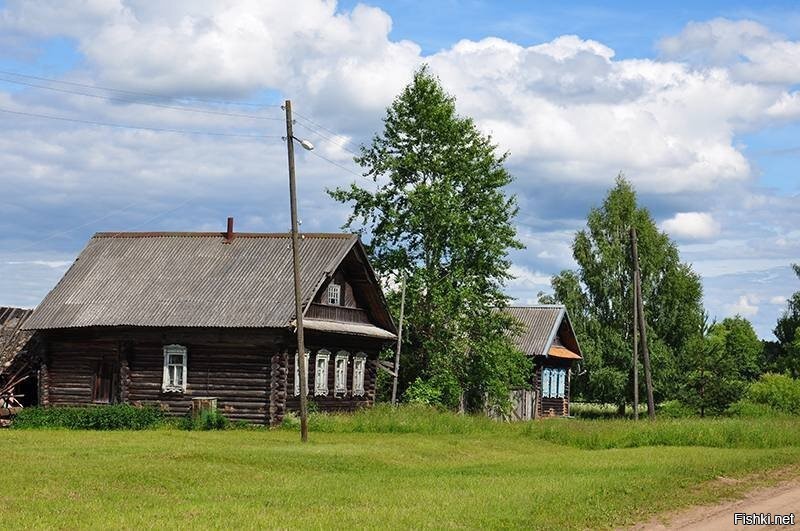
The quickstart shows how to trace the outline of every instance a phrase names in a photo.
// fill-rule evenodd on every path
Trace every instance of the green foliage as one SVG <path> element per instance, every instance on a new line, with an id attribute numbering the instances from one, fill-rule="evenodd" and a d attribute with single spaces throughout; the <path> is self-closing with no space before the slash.
<path id="1" fill-rule="evenodd" d="M 553 296 L 540 296 L 542 302 L 562 302 L 569 311 L 584 353 L 586 376 L 574 380 L 573 391 L 588 401 L 612 402 L 622 406 L 632 396 L 632 313 L 633 291 L 629 227 L 636 227 L 644 304 L 648 328 L 648 341 L 651 352 L 655 399 L 659 401 L 675 396 L 681 368 L 677 358 L 688 338 L 696 334 L 702 323 L 702 289 L 699 277 L 689 266 L 681 262 L 676 245 L 657 226 L 647 210 L 638 206 L 635 192 L 631 184 L 620 175 L 600 208 L 593 208 L 588 215 L 587 228 L 578 232 L 573 243 L 573 255 L 578 265 L 578 271 L 564 271 L 552 279 Z M 644 379 L 641 374 L 638 380 L 643 387 Z"/>
<path id="2" fill-rule="evenodd" d="M 659 416 L 663 418 L 686 418 L 693 417 L 697 415 L 696 409 L 678 400 L 669 400 L 660 404 L 658 408 Z"/>
<path id="3" fill-rule="evenodd" d="M 746 390 L 748 381 L 752 380 L 759 374 L 760 368 L 759 363 L 762 357 L 763 346 L 749 321 L 739 315 L 708 326 L 704 325 L 702 332 L 694 336 L 687 342 L 682 360 L 682 364 L 686 372 L 683 378 L 683 388 L 679 396 L 683 403 L 693 408 L 702 416 L 709 414 L 717 415 L 725 413 L 729 406 L 740 399 Z"/>
<path id="4" fill-rule="evenodd" d="M 183 418 L 180 424 L 180 428 L 189 431 L 201 431 L 222 430 L 230 428 L 231 424 L 225 416 L 217 410 L 206 409 L 194 416 L 190 414 Z"/>
<path id="5" fill-rule="evenodd" d="M 403 273 L 407 279 L 404 340 L 400 379 L 400 394 L 419 379 L 439 388 L 438 403 L 454 408 L 481 409 L 486 396 L 494 403 L 507 401 L 510 388 L 524 384 L 531 368 L 526 356 L 516 350 L 506 332 L 513 324 L 508 316 L 495 310 L 507 306 L 504 283 L 511 278 L 508 250 L 521 248 L 513 222 L 518 209 L 515 197 L 508 197 L 504 189 L 513 179 L 503 166 L 505 155 L 498 155 L 490 137 L 483 136 L 471 119 L 457 115 L 454 98 L 446 93 L 438 79 L 422 66 L 409 84 L 387 109 L 382 133 L 375 136 L 370 146 L 363 146 L 356 162 L 362 166 L 369 182 L 365 188 L 354 182 L 350 187 L 328 191 L 335 200 L 354 206 L 345 227 L 369 236 L 368 248 L 374 268 L 384 277 L 398 280 Z M 399 306 L 399 296 L 396 292 L 388 297 L 395 311 Z"/>
<path id="6" fill-rule="evenodd" d="M 787 302 L 787 307 L 777 322 L 774 333 L 778 341 L 767 348 L 766 357 L 767 369 L 773 372 L 786 373 L 795 378 L 800 378 L 800 290 L 795 292 Z M 800 264 L 793 264 L 793 269 L 800 279 Z"/>
<path id="7" fill-rule="evenodd" d="M 78 430 L 136 430 L 149 429 L 162 425 L 164 418 L 162 411 L 153 407 L 137 407 L 125 404 L 88 407 L 33 407 L 25 408 L 15 417 L 11 426 L 15 429 L 48 428 L 62 428 Z"/>
<path id="8" fill-rule="evenodd" d="M 762 376 L 758 381 L 751 384 L 748 389 L 745 398 L 750 403 L 768 406 L 774 410 L 785 414 L 800 415 L 800 380 L 784 375 L 768 373 Z"/>

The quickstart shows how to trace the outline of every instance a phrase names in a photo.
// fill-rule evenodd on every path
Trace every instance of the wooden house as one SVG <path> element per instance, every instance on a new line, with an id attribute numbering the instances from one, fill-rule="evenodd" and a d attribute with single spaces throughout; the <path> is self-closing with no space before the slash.
<path id="1" fill-rule="evenodd" d="M 527 420 L 540 417 L 561 417 L 570 415 L 570 387 L 572 373 L 575 365 L 582 357 L 580 347 L 565 307 L 560 305 L 537 305 L 539 306 L 511 307 L 506 310 L 522 324 L 522 332 L 514 338 L 516 346 L 534 360 L 531 378 L 531 389 L 513 391 L 511 396 L 513 408 L 512 417 L 519 420 Z"/>
<path id="2" fill-rule="evenodd" d="M 96 233 L 65 275 L 28 319 L 24 327 L 37 333 L 42 350 L 40 373 L 40 403 L 44 405 L 73 406 L 114 403 L 154 404 L 175 415 L 187 414 L 193 398 L 215 397 L 222 412 L 231 419 L 273 425 L 281 421 L 285 412 L 299 408 L 300 389 L 296 344 L 291 242 L 290 234 L 234 233 L 232 227 L 225 233 Z M 378 352 L 396 338 L 394 325 L 381 290 L 359 237 L 351 234 L 306 234 L 299 245 L 309 397 L 323 410 L 351 410 L 374 403 Z"/>

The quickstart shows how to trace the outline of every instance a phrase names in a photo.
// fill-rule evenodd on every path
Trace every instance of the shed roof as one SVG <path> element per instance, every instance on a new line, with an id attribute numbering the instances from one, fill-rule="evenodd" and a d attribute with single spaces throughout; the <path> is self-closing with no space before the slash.
<path id="1" fill-rule="evenodd" d="M 541 355 L 545 356 L 550 355 L 554 339 L 558 336 L 560 329 L 564 328 L 565 335 L 569 336 L 568 340 L 572 343 L 570 351 L 575 351 L 578 360 L 581 355 L 565 306 L 561 305 L 535 305 L 533 306 L 521 306 L 509 307 L 504 310 L 523 324 L 522 332 L 514 338 L 515 345 L 526 354 L 533 356 Z"/>
<path id="2" fill-rule="evenodd" d="M 46 329 L 97 326 L 198 327 L 287 327 L 295 316 L 290 233 L 235 233 L 232 240 L 227 240 L 224 233 L 96 233 L 62 279 L 46 297 L 25 324 L 26 329 Z M 357 249 L 365 257 L 359 238 L 352 234 L 305 233 L 299 247 L 302 293 L 305 308 L 326 279 L 352 250 Z M 374 280 L 374 275 L 364 258 L 369 277 Z"/>

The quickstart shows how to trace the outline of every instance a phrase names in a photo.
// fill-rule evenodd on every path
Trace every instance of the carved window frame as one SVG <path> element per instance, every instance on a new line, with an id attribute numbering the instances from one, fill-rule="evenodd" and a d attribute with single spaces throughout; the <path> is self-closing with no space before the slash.
<path id="1" fill-rule="evenodd" d="M 339 395 L 343 395 L 347 393 L 347 374 L 350 355 L 348 351 L 341 350 L 336 353 L 334 368 L 335 377 L 334 388 L 334 394 Z"/>
<path id="2" fill-rule="evenodd" d="M 299 359 L 296 351 L 295 353 L 294 360 L 294 396 L 300 396 L 300 382 Z M 310 351 L 306 350 L 305 352 L 306 368 L 307 373 L 309 366 L 308 362 L 310 357 Z M 306 391 L 306 395 L 308 395 L 308 378 L 307 376 L 305 389 Z"/>
<path id="3" fill-rule="evenodd" d="M 353 363 L 352 392 L 353 396 L 365 396 L 365 386 L 366 360 L 367 358 L 365 353 L 361 352 L 354 355 Z"/>
<path id="4" fill-rule="evenodd" d="M 188 379 L 188 350 L 186 346 L 175 344 L 172 344 L 163 346 L 163 354 L 164 358 L 162 382 L 162 392 L 173 392 L 182 393 L 186 391 Z"/>
<path id="5" fill-rule="evenodd" d="M 317 352 L 315 359 L 315 387 L 314 396 L 328 396 L 328 379 L 329 367 L 330 353 L 327 349 L 322 349 Z"/>

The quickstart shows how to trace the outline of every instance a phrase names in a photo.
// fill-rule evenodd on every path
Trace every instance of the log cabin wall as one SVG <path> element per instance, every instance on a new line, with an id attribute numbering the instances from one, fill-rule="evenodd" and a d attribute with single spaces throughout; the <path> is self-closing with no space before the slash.
<path id="1" fill-rule="evenodd" d="M 306 331 L 305 343 L 306 349 L 310 351 L 308 370 L 309 401 L 315 403 L 321 411 L 351 411 L 374 404 L 376 391 L 378 355 L 385 341 L 355 336 L 349 336 Z M 330 352 L 328 371 L 328 393 L 324 396 L 315 394 L 315 363 L 316 355 L 322 348 Z M 295 412 L 299 410 L 299 396 L 294 395 L 295 361 L 294 349 L 290 349 L 288 358 L 286 410 Z M 349 354 L 346 378 L 347 391 L 342 394 L 335 393 L 335 364 L 336 354 L 343 350 Z M 362 352 L 366 355 L 364 382 L 364 396 L 353 396 L 353 368 L 355 355 Z"/>
<path id="2" fill-rule="evenodd" d="M 571 364 L 568 360 L 564 360 L 548 357 L 535 360 L 534 383 L 538 400 L 536 406 L 536 413 L 537 417 L 569 416 L 570 403 L 570 376 Z M 567 375 L 565 382 L 565 390 L 563 398 L 542 396 L 542 370 L 545 368 L 557 368 L 566 369 Z"/>
<path id="3" fill-rule="evenodd" d="M 190 410 L 192 397 L 205 396 L 219 397 L 218 407 L 229 419 L 264 424 L 270 421 L 270 396 L 280 397 L 280 393 L 272 395 L 272 359 L 275 354 L 285 352 L 286 332 L 280 329 L 81 329 L 48 332 L 47 348 L 48 360 L 43 403 L 47 405 L 89 405 L 96 403 L 93 399 L 98 363 L 104 362 L 113 363 L 117 370 L 113 401 L 157 405 L 171 415 L 182 416 Z M 184 393 L 162 392 L 164 358 L 163 346 L 177 344 L 187 347 L 187 387 Z"/>

